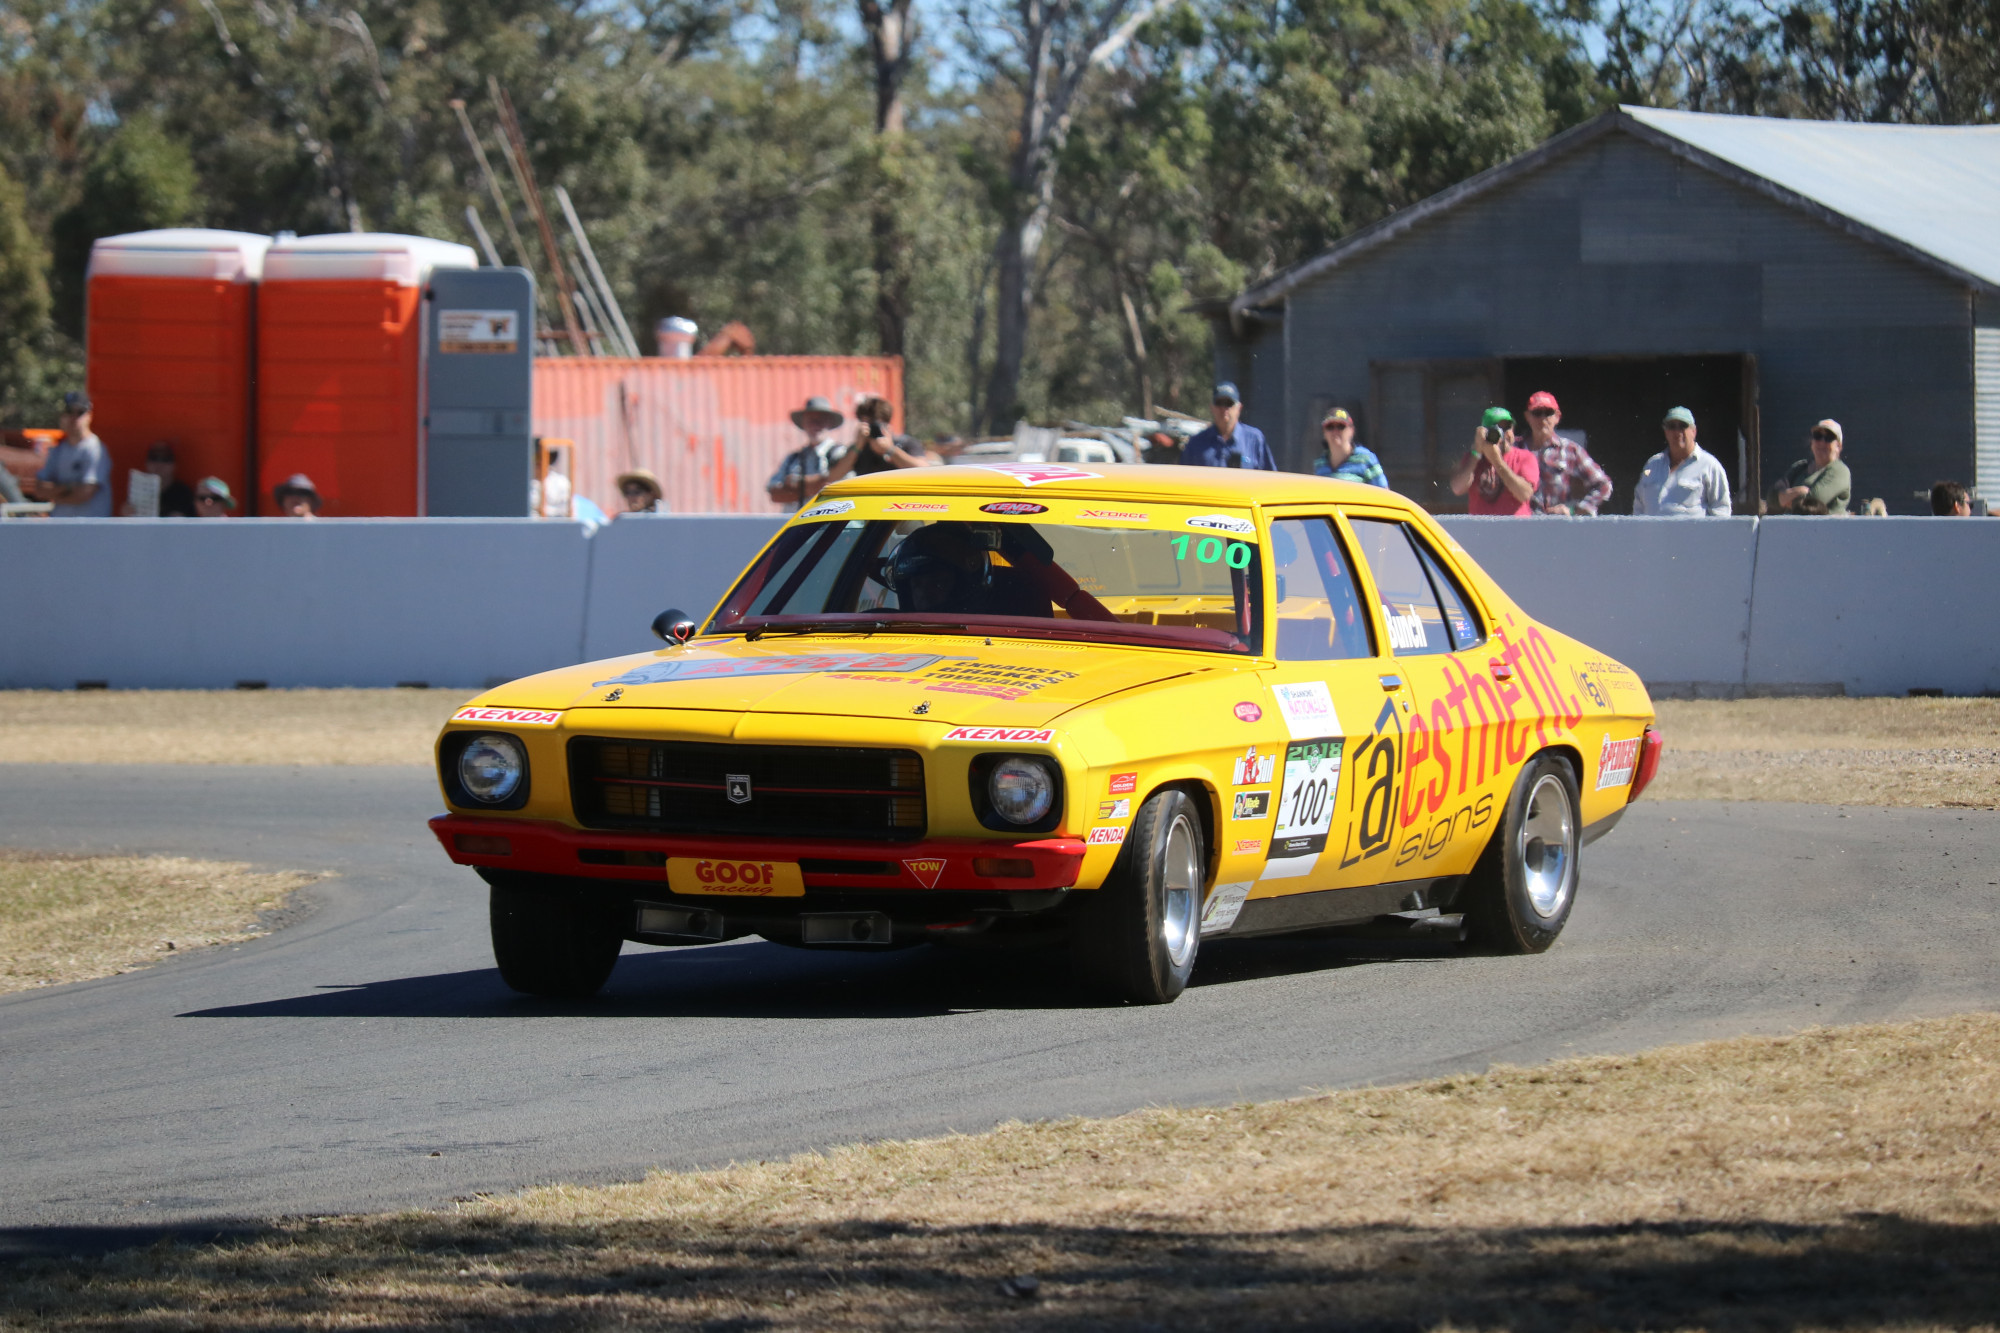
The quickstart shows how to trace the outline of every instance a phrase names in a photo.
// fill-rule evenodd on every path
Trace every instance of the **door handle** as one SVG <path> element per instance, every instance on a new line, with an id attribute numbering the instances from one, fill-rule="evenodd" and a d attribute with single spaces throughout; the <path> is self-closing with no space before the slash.
<path id="1" fill-rule="evenodd" d="M 1383 674 L 1379 678 L 1382 688 L 1386 691 L 1392 692 L 1402 688 L 1404 683 L 1400 675 L 1392 674 Z"/>

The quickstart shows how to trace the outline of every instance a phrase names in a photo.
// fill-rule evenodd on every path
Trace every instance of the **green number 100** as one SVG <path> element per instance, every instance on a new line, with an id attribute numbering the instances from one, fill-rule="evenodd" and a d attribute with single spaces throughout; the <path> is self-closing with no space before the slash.
<path id="1" fill-rule="evenodd" d="M 1198 562 L 1206 564 L 1226 563 L 1229 568 L 1237 570 L 1248 569 L 1253 556 L 1252 547 L 1242 542 L 1229 542 L 1226 546 L 1220 538 L 1206 537 L 1194 545 L 1194 556 Z M 1170 538 L 1178 559 L 1185 560 L 1189 555 L 1190 538 L 1185 534 Z"/>

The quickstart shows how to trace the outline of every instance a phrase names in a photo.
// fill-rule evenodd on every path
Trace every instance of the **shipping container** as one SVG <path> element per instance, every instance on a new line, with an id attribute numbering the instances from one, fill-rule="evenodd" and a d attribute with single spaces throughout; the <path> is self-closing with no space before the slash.
<path id="1" fill-rule="evenodd" d="M 126 501 L 130 470 L 141 469 L 148 446 L 162 439 L 175 445 L 178 478 L 190 485 L 209 474 L 224 479 L 239 496 L 253 484 L 251 448 L 254 293 L 270 238 L 247 233 L 200 229 L 166 229 L 102 238 L 94 243 L 87 271 L 86 383 L 94 404 L 93 428 L 111 455 L 114 511 Z"/>
<path id="2" fill-rule="evenodd" d="M 258 478 L 261 507 L 268 511 L 270 486 L 297 472 L 314 481 L 328 516 L 407 516 L 419 513 L 422 292 L 432 270 L 477 268 L 476 252 L 463 245 L 414 236 L 357 233 L 314 236 L 281 241 L 268 251 L 258 297 Z"/>
<path id="3" fill-rule="evenodd" d="M 780 509 L 766 497 L 766 483 L 785 455 L 805 442 L 790 416 L 811 396 L 823 396 L 848 418 L 840 436 L 853 438 L 853 407 L 865 396 L 880 396 L 894 405 L 896 429 L 903 429 L 903 365 L 899 357 L 756 356 L 668 358 L 537 358 L 534 368 L 534 428 L 536 435 L 574 440 L 573 489 L 614 514 L 624 507 L 614 482 L 621 472 L 645 467 L 659 476 L 672 512 L 773 513 Z"/>

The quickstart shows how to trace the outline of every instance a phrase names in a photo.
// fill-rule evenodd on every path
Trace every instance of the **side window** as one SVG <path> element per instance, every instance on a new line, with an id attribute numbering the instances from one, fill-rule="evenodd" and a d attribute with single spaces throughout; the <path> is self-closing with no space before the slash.
<path id="1" fill-rule="evenodd" d="M 1276 578 L 1276 658 L 1289 661 L 1367 658 L 1374 655 L 1368 619 L 1363 612 L 1355 582 L 1332 523 L 1326 518 L 1278 519 L 1271 524 L 1271 548 Z"/>
<path id="2" fill-rule="evenodd" d="M 1364 557 L 1374 579 L 1394 654 L 1404 656 L 1448 653 L 1454 650 L 1452 635 L 1426 569 L 1405 525 L 1394 521 L 1349 517 Z"/>
<path id="3" fill-rule="evenodd" d="M 1463 650 L 1477 646 L 1485 637 L 1477 617 L 1471 610 L 1471 604 L 1456 580 L 1446 569 L 1435 553 L 1421 537 L 1411 532 L 1411 537 L 1443 609 L 1454 650 Z"/>

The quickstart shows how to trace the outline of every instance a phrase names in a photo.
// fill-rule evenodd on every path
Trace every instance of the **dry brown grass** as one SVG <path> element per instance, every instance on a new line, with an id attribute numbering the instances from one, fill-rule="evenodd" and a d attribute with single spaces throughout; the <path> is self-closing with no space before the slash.
<path id="1" fill-rule="evenodd" d="M 610 1326 L 800 1329 L 1360 1326 L 1383 1329 L 1994 1329 L 2000 1306 L 2000 1119 L 2000 1015 L 1969 1016 L 1711 1043 L 1274 1103 L 1207 1110 L 1151 1110 L 1110 1120 L 1008 1125 L 984 1134 L 868 1146 L 601 1189 L 559 1187 L 467 1202 L 450 1212 L 286 1222 L 250 1240 L 212 1248 L 157 1247 L 79 1264 L 28 1263 L 0 1279 L 0 1317 L 48 1328 L 448 1327 L 562 1329 Z"/>
<path id="2" fill-rule="evenodd" d="M 258 872 L 245 865 L 162 857 L 52 855 L 0 849 L 0 993 L 114 974 L 145 966 L 176 952 L 251 938 L 263 932 L 258 916 L 281 908 L 291 893 L 318 876 L 288 872 Z"/>
<path id="3" fill-rule="evenodd" d="M 229 691 L 0 691 L 0 763 L 152 763 L 321 765 L 428 764 L 439 729 L 470 694 L 451 690 L 290 689 Z"/>
<path id="4" fill-rule="evenodd" d="M 1668 741 L 1659 776 L 1647 795 L 1663 799 L 1771 800 L 1828 804 L 2000 808 L 2000 699 L 1825 698 L 1658 702 L 1659 724 Z"/>

